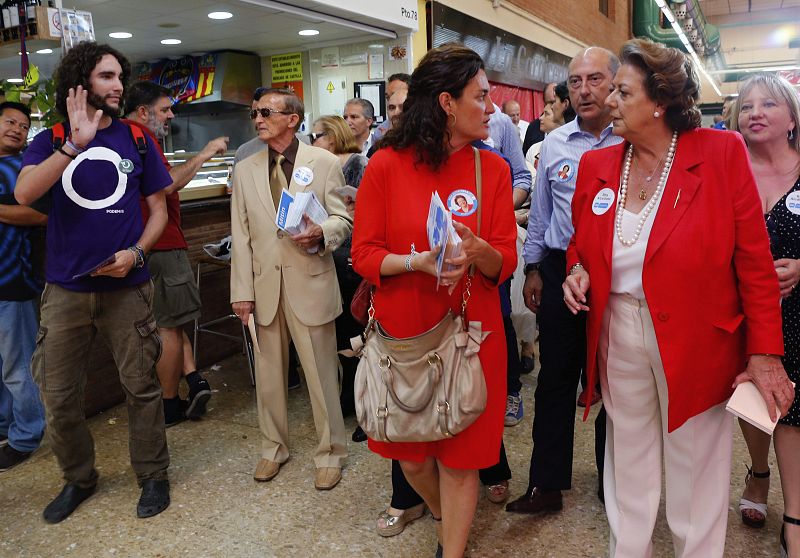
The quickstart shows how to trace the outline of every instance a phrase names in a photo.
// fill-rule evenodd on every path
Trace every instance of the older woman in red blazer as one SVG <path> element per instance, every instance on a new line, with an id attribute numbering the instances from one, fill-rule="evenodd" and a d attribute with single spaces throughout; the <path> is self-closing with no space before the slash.
<path id="1" fill-rule="evenodd" d="M 569 276 L 564 284 L 565 302 L 573 312 L 588 311 L 588 385 L 593 385 L 598 373 L 608 416 L 604 482 L 606 508 L 609 521 L 611 556 L 639 558 L 652 555 L 651 538 L 660 500 L 662 461 L 666 477 L 667 517 L 678 557 L 723 557 L 727 516 L 733 419 L 723 409 L 735 383 L 754 381 L 773 413 L 786 413 L 794 394 L 780 360 L 783 351 L 778 281 L 771 260 L 766 230 L 744 143 L 733 133 L 699 129 L 698 83 L 690 64 L 680 51 L 643 40 L 632 40 L 623 47 L 612 93 L 607 99 L 613 118 L 614 133 L 627 139 L 622 145 L 586 153 L 580 163 L 573 205 L 574 235 L 568 251 Z"/>

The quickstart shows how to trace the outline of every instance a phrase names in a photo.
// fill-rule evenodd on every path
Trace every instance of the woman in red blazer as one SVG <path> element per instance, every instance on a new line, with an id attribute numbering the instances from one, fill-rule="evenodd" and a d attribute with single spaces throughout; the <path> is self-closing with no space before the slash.
<path id="1" fill-rule="evenodd" d="M 564 285 L 565 302 L 573 312 L 587 311 L 588 385 L 594 385 L 598 372 L 608 417 L 604 487 L 610 530 L 611 556 L 651 556 L 651 538 L 660 499 L 662 462 L 666 476 L 667 517 L 678 556 L 722 557 L 726 530 L 733 420 L 723 409 L 735 383 L 754 381 L 774 414 L 786 412 L 794 394 L 779 357 L 783 354 L 778 282 L 770 256 L 768 238 L 744 144 L 734 133 L 699 129 L 698 82 L 688 60 L 680 51 L 643 40 L 632 40 L 623 47 L 612 93 L 608 98 L 615 133 L 627 139 L 622 145 L 585 153 L 580 163 L 573 205 L 574 234 L 568 252 L 569 275 Z"/>

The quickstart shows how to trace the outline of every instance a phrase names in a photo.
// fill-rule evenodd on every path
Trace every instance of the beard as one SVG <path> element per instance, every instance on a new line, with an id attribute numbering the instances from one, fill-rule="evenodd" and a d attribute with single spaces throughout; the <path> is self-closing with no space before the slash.
<path id="1" fill-rule="evenodd" d="M 119 117 L 121 111 L 119 107 L 112 107 L 105 102 L 105 98 L 101 98 L 100 96 L 90 92 L 87 99 L 88 104 L 96 109 L 101 111 L 104 115 L 114 118 Z"/>
<path id="2" fill-rule="evenodd" d="M 166 138 L 169 133 L 170 126 L 168 121 L 160 123 L 157 120 L 154 114 L 150 114 L 148 117 L 147 126 L 159 140 Z"/>

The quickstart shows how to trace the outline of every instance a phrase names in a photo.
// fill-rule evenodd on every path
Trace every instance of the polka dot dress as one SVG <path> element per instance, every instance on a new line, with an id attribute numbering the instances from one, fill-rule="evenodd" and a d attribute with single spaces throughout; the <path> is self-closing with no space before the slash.
<path id="1" fill-rule="evenodd" d="M 783 329 L 785 349 L 784 366 L 790 378 L 795 384 L 795 399 L 787 415 L 780 420 L 781 424 L 800 427 L 800 288 L 796 288 L 782 303 Z M 800 176 L 794 185 L 766 216 L 766 222 L 770 237 L 771 247 L 774 259 L 786 258 L 800 259 L 800 215 L 789 210 L 787 203 L 788 196 L 793 192 L 800 192 Z"/>

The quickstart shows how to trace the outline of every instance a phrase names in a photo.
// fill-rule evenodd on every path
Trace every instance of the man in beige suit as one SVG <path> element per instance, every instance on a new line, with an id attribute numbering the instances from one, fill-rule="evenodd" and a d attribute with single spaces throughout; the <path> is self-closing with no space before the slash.
<path id="1" fill-rule="evenodd" d="M 270 147 L 240 162 L 234 174 L 231 208 L 232 240 L 231 302 L 234 311 L 245 324 L 254 315 L 260 352 L 256 357 L 257 401 L 262 442 L 261 458 L 253 475 L 256 481 L 269 481 L 278 474 L 280 466 L 288 460 L 287 367 L 289 339 L 294 341 L 308 386 L 319 443 L 314 456 L 316 469 L 315 488 L 322 490 L 332 489 L 341 480 L 341 468 L 346 457 L 345 429 L 338 395 L 338 366 L 334 320 L 343 310 L 332 254 L 351 232 L 352 223 L 341 197 L 333 191 L 345 183 L 338 158 L 328 151 L 303 144 L 294 135 L 305 113 L 302 101 L 289 90 L 266 89 L 251 112 L 260 138 Z M 307 229 L 294 237 L 276 226 L 276 209 L 283 188 L 292 193 L 313 191 L 330 216 L 319 225 L 307 220 Z"/>

